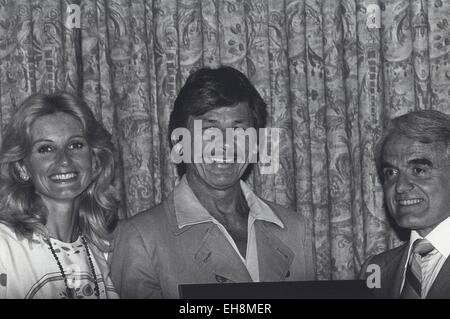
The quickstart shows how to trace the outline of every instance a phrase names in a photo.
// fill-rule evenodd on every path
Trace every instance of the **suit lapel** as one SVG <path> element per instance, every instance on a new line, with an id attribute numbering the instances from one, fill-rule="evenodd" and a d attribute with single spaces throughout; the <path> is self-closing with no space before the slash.
<path id="1" fill-rule="evenodd" d="M 392 288 L 390 292 L 390 298 L 400 298 L 400 291 L 403 280 L 404 271 L 406 262 L 407 261 L 409 245 L 408 243 L 403 246 L 401 257 L 399 261 L 394 257 L 389 265 L 391 267 L 395 267 L 394 269 L 390 269 L 386 272 L 389 274 L 395 274 L 393 278 L 386 278 L 386 282 L 392 282 Z"/>
<path id="2" fill-rule="evenodd" d="M 274 234 L 264 221 L 259 220 L 255 222 L 255 229 L 259 266 L 259 271 L 260 281 L 280 281 L 289 276 L 289 267 L 291 266 L 294 256 L 294 254 L 291 249 L 287 246 L 277 237 Z"/>
<path id="3" fill-rule="evenodd" d="M 216 225 L 210 224 L 209 228 L 200 243 L 200 245 L 194 257 L 195 261 L 210 272 L 234 282 L 252 282 L 251 277 L 246 267 L 234 249 Z M 267 227 L 263 221 L 255 221 L 255 231 L 259 264 L 259 269 L 260 281 L 278 281 L 283 280 L 289 276 L 289 268 L 291 265 L 295 254 Z"/>
<path id="4" fill-rule="evenodd" d="M 185 227 L 178 229 L 173 197 L 166 201 L 166 208 L 169 212 L 169 223 L 175 236 L 179 236 L 184 245 L 185 249 L 182 253 L 186 254 L 186 258 L 193 258 L 198 265 L 203 269 L 216 275 L 216 280 L 219 282 L 231 281 L 240 282 L 250 282 L 252 280 L 245 266 L 239 256 L 223 234 L 216 225 L 211 222 L 207 222 Z"/>
<path id="5" fill-rule="evenodd" d="M 404 266 L 405 265 L 408 253 L 408 247 L 410 247 L 406 244 L 400 247 L 394 249 L 397 251 L 390 252 L 379 260 L 376 258 L 370 260 L 367 264 L 378 264 L 381 268 L 381 285 L 380 289 L 375 289 L 375 294 L 377 298 L 388 298 L 393 299 L 399 298 L 400 294 L 400 288 L 402 283 Z"/>
<path id="6" fill-rule="evenodd" d="M 441 298 L 450 298 L 450 258 L 447 258 L 442 267 L 431 288 L 427 295 L 426 299 Z"/>
<path id="7" fill-rule="evenodd" d="M 210 222 L 191 226 L 188 226 L 178 229 L 173 202 L 173 197 L 165 203 L 167 203 L 166 209 L 170 211 L 169 218 L 169 223 L 175 235 L 182 237 L 184 242 L 189 241 L 188 247 L 193 247 L 194 259 L 201 267 L 215 274 L 218 281 L 224 278 L 227 280 L 235 282 L 251 282 L 252 279 L 245 265 L 237 253 L 217 226 Z M 291 265 L 295 254 L 276 236 L 270 228 L 266 226 L 264 221 L 258 220 L 255 223 L 255 232 L 259 264 L 260 281 L 271 281 L 282 280 L 289 276 L 289 268 Z"/>
<path id="8" fill-rule="evenodd" d="M 251 282 L 252 280 L 248 271 L 241 259 L 237 253 L 217 226 L 211 223 L 209 228 L 201 242 L 200 246 L 195 254 L 194 258 L 197 263 L 209 271 L 215 274 L 216 278 L 219 282 L 226 279 L 235 282 Z"/>

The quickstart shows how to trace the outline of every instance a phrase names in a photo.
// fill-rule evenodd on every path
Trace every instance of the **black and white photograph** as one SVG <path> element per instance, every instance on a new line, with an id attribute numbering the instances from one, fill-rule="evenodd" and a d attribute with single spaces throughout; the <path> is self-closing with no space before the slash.
<path id="1" fill-rule="evenodd" d="M 179 318 L 276 315 L 276 299 L 450 299 L 450 0 L 0 0 L 0 299 L 173 299 L 176 303 L 167 304 Z"/>

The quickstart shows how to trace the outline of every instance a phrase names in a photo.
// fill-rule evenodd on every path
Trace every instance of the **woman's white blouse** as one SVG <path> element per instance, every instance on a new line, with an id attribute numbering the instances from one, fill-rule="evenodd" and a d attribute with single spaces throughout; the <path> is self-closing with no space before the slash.
<path id="1" fill-rule="evenodd" d="M 60 270 L 47 244 L 42 236 L 35 235 L 32 242 L 26 239 L 19 239 L 11 228 L 0 223 L 0 299 L 11 298 L 53 298 L 68 298 L 65 283 Z M 74 243 L 65 243 L 54 239 L 50 240 L 67 277 L 69 286 L 75 290 L 75 298 L 97 298 L 94 293 L 94 278 L 88 262 L 88 258 L 82 241 L 79 237 Z M 93 245 L 88 245 L 95 270 L 101 298 L 118 298 L 109 275 L 107 263 L 103 254 Z"/>

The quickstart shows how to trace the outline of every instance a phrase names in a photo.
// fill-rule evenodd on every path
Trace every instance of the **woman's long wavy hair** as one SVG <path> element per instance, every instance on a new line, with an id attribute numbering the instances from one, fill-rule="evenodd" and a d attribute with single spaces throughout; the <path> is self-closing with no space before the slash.
<path id="1" fill-rule="evenodd" d="M 74 207 L 78 207 L 78 230 L 93 244 L 102 251 L 109 251 L 109 241 L 117 222 L 118 210 L 117 194 L 112 184 L 114 177 L 114 170 L 113 147 L 110 134 L 101 124 L 96 121 L 92 112 L 86 104 L 77 98 L 70 94 L 63 92 L 52 94 L 35 94 L 26 99 L 14 114 L 4 131 L 2 144 L 0 150 L 0 193 L 4 200 L 2 209 L 0 211 L 0 221 L 13 229 L 19 237 L 31 240 L 36 232 L 47 236 L 46 222 L 48 213 L 34 187 L 32 181 L 24 181 L 17 170 L 17 164 L 21 164 L 31 151 L 31 127 L 35 120 L 42 116 L 58 113 L 65 113 L 71 115 L 80 121 L 88 144 L 92 149 L 96 168 L 89 186 L 76 198 Z"/>

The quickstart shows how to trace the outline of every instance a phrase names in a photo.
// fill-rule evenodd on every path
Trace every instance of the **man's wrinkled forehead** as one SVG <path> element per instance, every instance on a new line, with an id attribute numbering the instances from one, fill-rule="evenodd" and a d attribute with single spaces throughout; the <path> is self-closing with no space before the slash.
<path id="1" fill-rule="evenodd" d="M 448 146 L 443 142 L 424 143 L 398 134 L 392 134 L 385 142 L 382 153 L 382 158 L 383 162 L 400 161 L 406 163 L 411 163 L 418 159 L 427 160 L 439 166 L 440 162 L 448 160 Z"/>

